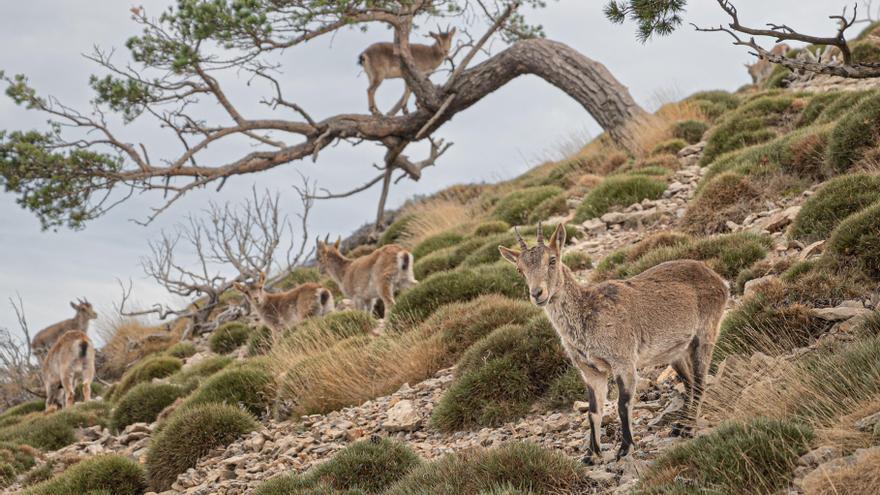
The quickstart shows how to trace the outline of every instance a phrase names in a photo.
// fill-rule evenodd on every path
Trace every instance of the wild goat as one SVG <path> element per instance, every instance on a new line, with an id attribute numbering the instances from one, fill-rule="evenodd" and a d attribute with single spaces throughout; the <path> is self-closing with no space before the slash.
<path id="1" fill-rule="evenodd" d="M 57 403 L 61 403 L 64 408 L 70 407 L 74 404 L 75 394 L 76 374 L 81 375 L 84 401 L 89 401 L 91 397 L 91 384 L 95 374 L 95 351 L 93 346 L 85 332 L 75 330 L 66 332 L 58 338 L 49 351 L 42 364 L 42 373 L 46 396 L 46 411 L 52 411 L 57 409 Z M 60 399 L 63 391 L 63 403 Z"/>
<path id="2" fill-rule="evenodd" d="M 385 245 L 366 255 L 356 259 L 349 259 L 339 252 L 340 239 L 331 245 L 326 237 L 324 242 L 317 240 L 317 256 L 320 267 L 336 281 L 345 296 L 351 298 L 358 309 L 372 311 L 378 298 L 383 301 L 386 316 L 393 305 L 395 292 L 417 284 L 413 272 L 414 257 L 410 252 L 394 244 Z"/>
<path id="3" fill-rule="evenodd" d="M 583 462 L 592 463 L 594 456 L 600 457 L 600 433 L 609 376 L 613 376 L 619 389 L 618 409 L 622 428 L 622 442 L 616 458 L 627 455 L 633 444 L 631 425 L 632 398 L 636 392 L 637 370 L 643 367 L 671 364 L 686 385 L 687 393 L 682 419 L 697 419 L 700 410 L 702 395 L 720 322 L 728 296 L 726 281 L 700 261 L 682 260 L 663 263 L 627 280 L 609 281 L 592 286 L 581 286 L 560 260 L 566 234 L 561 223 L 553 234 L 549 244 L 545 246 L 540 225 L 537 234 L 537 245 L 529 249 L 517 230 L 516 235 L 522 252 L 498 246 L 502 256 L 515 265 L 527 282 L 531 301 L 544 310 L 559 336 L 568 356 L 579 371 L 588 389 L 591 435 L 588 453 Z M 691 429 L 680 421 L 674 426 L 673 435 L 687 434 Z"/>
<path id="4" fill-rule="evenodd" d="M 762 58 L 752 64 L 746 64 L 746 66 L 754 84 L 758 84 L 763 82 L 770 78 L 773 73 L 776 64 L 765 59 Z M 771 54 L 785 56 L 791 49 L 789 45 L 782 43 L 774 46 L 770 51 Z"/>
<path id="5" fill-rule="evenodd" d="M 265 291 L 266 273 L 261 271 L 256 281 L 252 284 L 234 283 L 235 288 L 242 293 L 263 324 L 275 332 L 281 331 L 289 325 L 298 323 L 308 318 L 325 315 L 333 311 L 335 307 L 333 295 L 329 290 L 316 283 L 303 283 L 286 292 L 272 293 Z"/>
<path id="6" fill-rule="evenodd" d="M 382 42 L 371 45 L 359 55 L 358 63 L 363 67 L 369 79 L 368 95 L 369 109 L 373 114 L 379 114 L 375 101 L 375 92 L 385 79 L 402 78 L 400 55 L 396 51 L 395 43 Z M 454 34 L 457 31 L 453 28 L 446 32 L 428 33 L 435 41 L 434 45 L 410 44 L 410 49 L 416 69 L 423 73 L 430 74 L 442 64 L 449 52 Z M 403 96 L 390 112 L 391 116 L 401 109 L 406 113 L 406 105 L 411 92 L 407 85 Z"/>
<path id="7" fill-rule="evenodd" d="M 60 337 L 67 332 L 74 331 L 87 332 L 89 321 L 98 317 L 92 306 L 86 299 L 79 299 L 75 302 L 71 302 L 70 305 L 76 312 L 75 316 L 71 319 L 65 320 L 47 327 L 36 334 L 31 343 L 31 350 L 38 358 L 42 359 Z"/>

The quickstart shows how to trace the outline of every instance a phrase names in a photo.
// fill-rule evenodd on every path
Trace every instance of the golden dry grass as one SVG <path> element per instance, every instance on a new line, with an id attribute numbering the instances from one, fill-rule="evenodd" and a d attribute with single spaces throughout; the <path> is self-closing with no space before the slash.
<path id="1" fill-rule="evenodd" d="M 439 233 L 465 224 L 473 219 L 473 207 L 453 199 L 430 199 L 414 204 L 406 208 L 403 214 L 410 214 L 414 216 L 406 225 L 398 241 L 403 246 L 411 249 L 424 239 Z"/>
<path id="2" fill-rule="evenodd" d="M 135 318 L 118 316 L 104 320 L 97 327 L 97 334 L 105 343 L 101 350 L 105 360 L 98 371 L 99 375 L 105 379 L 118 378 L 130 364 L 135 362 L 149 354 L 162 351 L 179 341 L 180 337 L 185 326 L 185 321 L 176 321 L 165 325 L 153 326 Z"/>
<path id="3" fill-rule="evenodd" d="M 672 131 L 672 125 L 683 120 L 706 120 L 705 116 L 697 106 L 687 102 L 677 102 L 664 104 L 653 114 L 647 114 L 630 122 L 627 126 L 632 134 L 636 136 L 634 152 L 638 158 L 646 158 L 657 145 L 673 138 Z"/>
<path id="4" fill-rule="evenodd" d="M 812 477 L 804 483 L 803 489 L 806 495 L 872 495 L 880 493 L 880 450 L 874 449 L 857 456 L 855 462 L 849 465 L 825 471 L 822 477 Z"/>

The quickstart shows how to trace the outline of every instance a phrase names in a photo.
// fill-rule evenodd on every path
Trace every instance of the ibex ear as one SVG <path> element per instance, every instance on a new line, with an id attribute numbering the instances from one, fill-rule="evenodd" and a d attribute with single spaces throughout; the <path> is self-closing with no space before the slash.
<path id="1" fill-rule="evenodd" d="M 334 247 L 337 249 L 341 248 L 340 247 L 341 241 L 341 236 L 340 234 L 334 244 Z"/>
<path id="2" fill-rule="evenodd" d="M 553 250 L 558 254 L 560 253 L 565 243 L 566 237 L 566 233 L 565 228 L 563 223 L 558 224 L 551 237 L 549 247 Z"/>
<path id="3" fill-rule="evenodd" d="M 78 306 L 72 301 L 69 303 L 72 309 L 78 310 Z"/>
<path id="4" fill-rule="evenodd" d="M 516 264 L 521 253 L 519 251 L 513 250 L 503 246 L 498 246 L 499 251 L 502 257 L 511 263 Z"/>

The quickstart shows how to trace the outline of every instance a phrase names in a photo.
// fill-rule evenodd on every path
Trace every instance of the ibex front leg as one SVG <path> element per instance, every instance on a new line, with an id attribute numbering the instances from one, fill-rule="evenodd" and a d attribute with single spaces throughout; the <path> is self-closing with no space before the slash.
<path id="1" fill-rule="evenodd" d="M 616 374 L 616 383 L 618 387 L 618 412 L 621 424 L 622 436 L 622 441 L 619 449 L 617 453 L 617 460 L 629 454 L 630 450 L 633 445 L 633 441 L 631 427 L 632 403 L 633 398 L 636 392 L 636 371 L 633 367 L 632 369 L 622 370 Z"/>
<path id="2" fill-rule="evenodd" d="M 607 389 L 608 377 L 603 373 L 588 367 L 582 367 L 580 371 L 587 388 L 589 404 L 589 411 L 588 415 L 591 431 L 589 444 L 587 453 L 582 460 L 585 464 L 592 465 L 598 460 L 601 460 L 601 432 L 602 420 L 604 413 L 604 403 L 607 396 Z"/>

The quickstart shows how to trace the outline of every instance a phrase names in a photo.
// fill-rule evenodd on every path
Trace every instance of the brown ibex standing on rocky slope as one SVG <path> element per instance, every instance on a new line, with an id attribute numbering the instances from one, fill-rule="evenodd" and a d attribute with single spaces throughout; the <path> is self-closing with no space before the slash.
<path id="1" fill-rule="evenodd" d="M 282 331 L 286 326 L 298 323 L 308 318 L 326 315 L 334 310 L 335 306 L 333 295 L 329 290 L 316 283 L 303 283 L 286 292 L 272 293 L 265 291 L 266 272 L 260 272 L 257 280 L 252 284 L 235 283 L 234 287 L 244 295 L 253 310 L 259 317 L 262 323 L 275 332 Z"/>
<path id="2" fill-rule="evenodd" d="M 531 301 L 543 309 L 560 337 L 563 347 L 583 378 L 589 393 L 589 420 L 591 428 L 589 452 L 583 461 L 592 463 L 594 456 L 600 457 L 600 432 L 609 376 L 614 376 L 619 391 L 618 410 L 621 421 L 622 441 L 617 458 L 627 455 L 633 444 L 631 426 L 632 399 L 636 392 L 637 370 L 643 367 L 671 364 L 685 384 L 687 391 L 683 420 L 697 420 L 720 321 L 728 298 L 728 289 L 724 280 L 702 262 L 687 260 L 665 262 L 629 279 L 608 281 L 592 286 L 581 286 L 560 259 L 566 233 L 561 223 L 553 234 L 549 245 L 545 245 L 539 224 L 536 246 L 529 248 L 516 231 L 521 252 L 499 246 L 502 256 L 516 266 L 527 282 Z M 691 425 L 680 422 L 673 429 L 674 434 L 689 433 Z"/>
<path id="3" fill-rule="evenodd" d="M 355 259 L 347 258 L 339 252 L 340 239 L 331 245 L 325 237 L 325 242 L 317 241 L 317 259 L 320 267 L 336 281 L 344 295 L 352 299 L 357 309 L 372 311 L 378 298 L 383 301 L 386 316 L 393 305 L 395 292 L 417 284 L 413 272 L 414 257 L 410 252 L 395 244 L 385 245 L 365 256 Z"/>
<path id="4" fill-rule="evenodd" d="M 75 394 L 76 374 L 81 375 L 84 401 L 89 401 L 91 397 L 91 384 L 95 374 L 95 350 L 87 335 L 81 331 L 74 330 L 66 332 L 58 338 L 49 351 L 42 363 L 42 373 L 46 396 L 46 410 L 51 411 L 57 409 L 56 403 L 61 403 L 64 408 L 70 407 L 74 404 Z M 63 402 L 59 400 L 63 392 Z"/>
<path id="5" fill-rule="evenodd" d="M 76 312 L 74 317 L 49 326 L 37 333 L 30 344 L 32 352 L 40 359 L 44 358 L 55 342 L 64 334 L 71 331 L 78 331 L 86 333 L 90 320 L 98 318 L 92 306 L 86 299 L 78 299 L 77 302 L 71 302 L 70 305 Z"/>
<path id="6" fill-rule="evenodd" d="M 369 79 L 368 96 L 369 110 L 375 114 L 379 113 L 375 101 L 375 93 L 379 86 L 385 79 L 396 78 L 402 78 L 400 54 L 395 52 L 395 43 L 379 42 L 371 45 L 359 55 L 358 63 L 362 65 Z M 449 52 L 456 29 L 452 29 L 446 32 L 428 33 L 435 41 L 434 45 L 410 44 L 410 50 L 416 69 L 423 73 L 430 74 L 441 65 Z M 389 113 L 393 115 L 400 109 L 406 110 L 407 101 L 411 93 L 410 88 L 406 85 L 404 95 Z"/>

